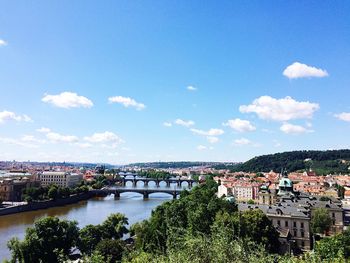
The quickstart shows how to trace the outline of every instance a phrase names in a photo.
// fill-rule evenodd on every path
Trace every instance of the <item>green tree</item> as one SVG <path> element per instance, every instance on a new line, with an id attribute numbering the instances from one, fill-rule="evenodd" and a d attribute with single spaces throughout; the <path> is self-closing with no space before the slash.
<path id="1" fill-rule="evenodd" d="M 102 255 L 105 260 L 112 263 L 119 261 L 123 258 L 122 257 L 125 245 L 123 241 L 119 240 L 109 239 L 104 239 L 97 244 L 96 248 L 95 253 Z"/>
<path id="2" fill-rule="evenodd" d="M 99 225 L 93 226 L 95 225 L 87 225 L 79 231 L 79 238 L 77 246 L 82 253 L 90 255 L 95 249 L 97 245 L 102 239 L 103 234 L 103 230 L 101 226 Z"/>
<path id="3" fill-rule="evenodd" d="M 51 185 L 48 191 L 48 196 L 49 198 L 54 200 L 58 198 L 58 193 L 59 195 L 58 188 L 56 185 Z"/>
<path id="4" fill-rule="evenodd" d="M 127 223 L 128 225 L 128 220 L 123 214 L 118 213 L 114 214 L 111 214 L 101 225 L 103 233 L 103 238 L 110 239 L 118 239 L 122 238 L 124 234 L 128 233 L 128 229 L 126 227 Z"/>
<path id="5" fill-rule="evenodd" d="M 61 220 L 56 217 L 49 217 L 37 220 L 33 227 L 27 229 L 25 237 L 23 241 L 21 241 L 16 238 L 11 239 L 8 243 L 8 247 L 12 253 L 12 262 L 56 262 L 63 256 L 67 256 L 70 254 L 70 250 L 76 245 L 78 237 L 78 231 L 77 222 L 73 221 Z"/>
<path id="6" fill-rule="evenodd" d="M 332 220 L 327 209 L 325 208 L 316 208 L 312 213 L 311 224 L 312 230 L 314 233 L 325 234 L 330 228 L 332 224 Z"/>

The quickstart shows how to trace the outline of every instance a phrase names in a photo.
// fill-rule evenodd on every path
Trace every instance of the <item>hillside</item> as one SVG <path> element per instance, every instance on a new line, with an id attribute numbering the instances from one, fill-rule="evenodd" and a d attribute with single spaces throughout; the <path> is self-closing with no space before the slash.
<path id="1" fill-rule="evenodd" d="M 282 168 L 286 168 L 288 172 L 298 171 L 302 171 L 310 168 L 320 175 L 340 173 L 349 173 L 350 159 L 350 150 L 345 149 L 343 150 L 311 151 L 295 151 L 272 154 L 255 157 L 246 162 L 229 167 L 232 171 L 259 172 L 268 172 L 272 170 L 278 173 Z"/>
<path id="2" fill-rule="evenodd" d="M 214 166 L 222 164 L 218 162 L 202 162 L 196 161 L 198 162 L 185 161 L 181 161 L 183 162 L 158 162 L 138 163 L 133 163 L 126 166 L 124 167 L 133 167 L 135 166 L 143 168 L 161 169 L 174 168 L 180 169 L 184 168 L 197 167 L 210 166 Z M 234 163 L 230 163 L 231 166 Z"/>

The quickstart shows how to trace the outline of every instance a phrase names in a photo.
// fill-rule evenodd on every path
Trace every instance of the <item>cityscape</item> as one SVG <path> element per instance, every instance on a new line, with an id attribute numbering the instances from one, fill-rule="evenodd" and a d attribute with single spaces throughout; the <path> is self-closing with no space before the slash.
<path id="1" fill-rule="evenodd" d="M 343 1 L 172 1 L 41 1 L 3 1 L 0 8 L 0 262 L 9 263 L 127 263 L 235 263 L 265 263 L 348 262 L 350 258 L 350 125 L 349 85 L 350 45 L 350 3 Z"/>

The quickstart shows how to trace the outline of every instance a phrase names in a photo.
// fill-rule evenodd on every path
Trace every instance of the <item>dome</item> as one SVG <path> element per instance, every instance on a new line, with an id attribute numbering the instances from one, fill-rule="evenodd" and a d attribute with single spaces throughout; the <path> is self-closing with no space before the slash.
<path id="1" fill-rule="evenodd" d="M 279 182 L 279 187 L 293 187 L 292 181 L 288 178 L 282 178 Z"/>
<path id="2" fill-rule="evenodd" d="M 229 202 L 230 203 L 235 203 L 235 197 L 233 196 L 227 196 L 229 197 L 225 197 L 225 200 Z"/>

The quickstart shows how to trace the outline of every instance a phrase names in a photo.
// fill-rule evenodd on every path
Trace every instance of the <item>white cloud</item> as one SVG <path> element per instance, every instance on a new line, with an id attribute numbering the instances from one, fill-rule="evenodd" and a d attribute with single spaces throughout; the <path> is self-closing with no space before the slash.
<path id="1" fill-rule="evenodd" d="M 273 98 L 269 96 L 261 96 L 253 101 L 251 105 L 243 105 L 239 107 L 240 112 L 245 113 L 256 113 L 259 118 L 267 120 L 282 121 L 286 121 L 294 119 L 301 119 L 312 118 L 314 112 L 319 109 L 319 105 L 316 103 L 311 103 L 307 101 L 303 101 L 299 102 L 288 96 L 284 98 L 279 99 Z"/>
<path id="2" fill-rule="evenodd" d="M 0 40 L 0 46 L 6 46 L 7 44 L 7 42 L 5 40 L 1 39 Z"/>
<path id="3" fill-rule="evenodd" d="M 321 69 L 311 66 L 297 62 L 294 62 L 294 63 L 290 65 L 283 71 L 283 75 L 290 79 L 302 78 L 309 77 L 324 77 L 328 76 L 328 74 L 326 70 Z"/>
<path id="4" fill-rule="evenodd" d="M 40 143 L 45 143 L 45 140 L 38 139 L 31 135 L 25 135 L 21 137 L 21 141 L 26 142 L 38 143 L 42 144 Z"/>
<path id="5" fill-rule="evenodd" d="M 121 104 L 125 107 L 133 107 L 137 109 L 137 110 L 141 110 L 145 109 L 146 106 L 142 103 L 139 103 L 137 102 L 133 99 L 129 97 L 115 96 L 113 97 L 109 97 L 108 99 L 109 103 L 117 103 Z"/>
<path id="6" fill-rule="evenodd" d="M 168 122 L 164 122 L 163 125 L 163 126 L 168 127 L 172 127 L 172 123 Z"/>
<path id="7" fill-rule="evenodd" d="M 197 129 L 191 128 L 193 129 L 190 129 L 194 134 L 206 136 L 218 136 L 224 134 L 224 131 L 220 129 L 214 128 L 212 128 L 207 131 Z"/>
<path id="8" fill-rule="evenodd" d="M 92 144 L 88 143 L 76 143 L 77 146 L 84 149 L 87 148 L 89 148 L 93 146 Z"/>
<path id="9" fill-rule="evenodd" d="M 206 150 L 213 150 L 214 148 L 213 147 L 209 147 L 202 145 L 198 145 L 197 148 L 197 150 L 201 151 Z"/>
<path id="10" fill-rule="evenodd" d="M 279 141 L 275 140 L 273 140 L 274 146 L 275 147 L 277 148 L 282 146 L 282 145 Z"/>
<path id="11" fill-rule="evenodd" d="M 244 145 L 249 145 L 253 143 L 248 139 L 244 138 L 242 138 L 234 140 L 234 144 L 237 145 L 241 146 Z"/>
<path id="12" fill-rule="evenodd" d="M 69 109 L 70 108 L 77 108 L 81 107 L 86 108 L 90 108 L 93 106 L 93 102 L 87 98 L 83 96 L 79 96 L 77 93 L 69 92 L 63 92 L 57 95 L 45 95 L 42 99 L 43 102 L 51 104 L 57 107 Z"/>
<path id="13" fill-rule="evenodd" d="M 195 91 L 198 89 L 196 87 L 189 85 L 191 86 L 187 86 L 187 90 L 191 91 Z"/>
<path id="14" fill-rule="evenodd" d="M 219 140 L 219 138 L 212 136 L 208 136 L 205 138 L 209 141 L 207 142 L 214 144 L 212 143 L 217 143 Z"/>
<path id="15" fill-rule="evenodd" d="M 25 115 L 17 115 L 16 113 L 4 110 L 5 111 L 0 112 L 0 124 L 11 120 L 19 122 L 23 121 L 24 122 L 31 122 L 32 120 L 29 116 Z"/>
<path id="16" fill-rule="evenodd" d="M 251 124 L 250 121 L 246 120 L 241 120 L 243 119 L 235 118 L 237 119 L 229 120 L 225 123 L 223 123 L 224 126 L 228 126 L 235 130 L 239 132 L 245 132 L 252 131 L 256 130 L 256 127 Z"/>
<path id="17" fill-rule="evenodd" d="M 67 143 L 73 143 L 78 141 L 78 137 L 77 136 L 69 135 L 62 135 L 58 133 L 54 132 L 48 132 L 46 135 L 47 139 L 52 142 L 56 143 L 60 142 Z"/>
<path id="18" fill-rule="evenodd" d="M 13 145 L 22 146 L 20 147 L 34 148 L 38 148 L 38 146 L 32 143 L 27 142 L 20 139 L 8 138 L 4 137 L 0 137 L 0 143 L 8 144 Z"/>
<path id="19" fill-rule="evenodd" d="M 186 121 L 181 119 L 176 119 L 174 123 L 181 126 L 188 127 L 193 126 L 195 124 L 194 121 L 190 120 Z"/>
<path id="20" fill-rule="evenodd" d="M 50 129 L 45 127 L 42 127 L 38 129 L 35 131 L 42 133 L 47 133 L 51 131 Z"/>
<path id="21" fill-rule="evenodd" d="M 346 112 L 343 112 L 341 113 L 333 115 L 338 119 L 343 121 L 350 122 L 350 113 Z"/>
<path id="22" fill-rule="evenodd" d="M 312 132 L 312 130 L 307 129 L 304 127 L 299 125 L 295 125 L 288 123 L 284 123 L 280 128 L 281 131 L 287 134 L 300 134 L 310 132 Z"/>
<path id="23" fill-rule="evenodd" d="M 124 143 L 124 139 L 123 141 L 119 136 L 112 132 L 106 131 L 105 132 L 99 133 L 95 133 L 91 136 L 84 137 L 84 140 L 89 142 L 92 143 L 103 143 L 103 145 L 101 145 L 105 148 L 116 148 L 119 144 Z"/>

